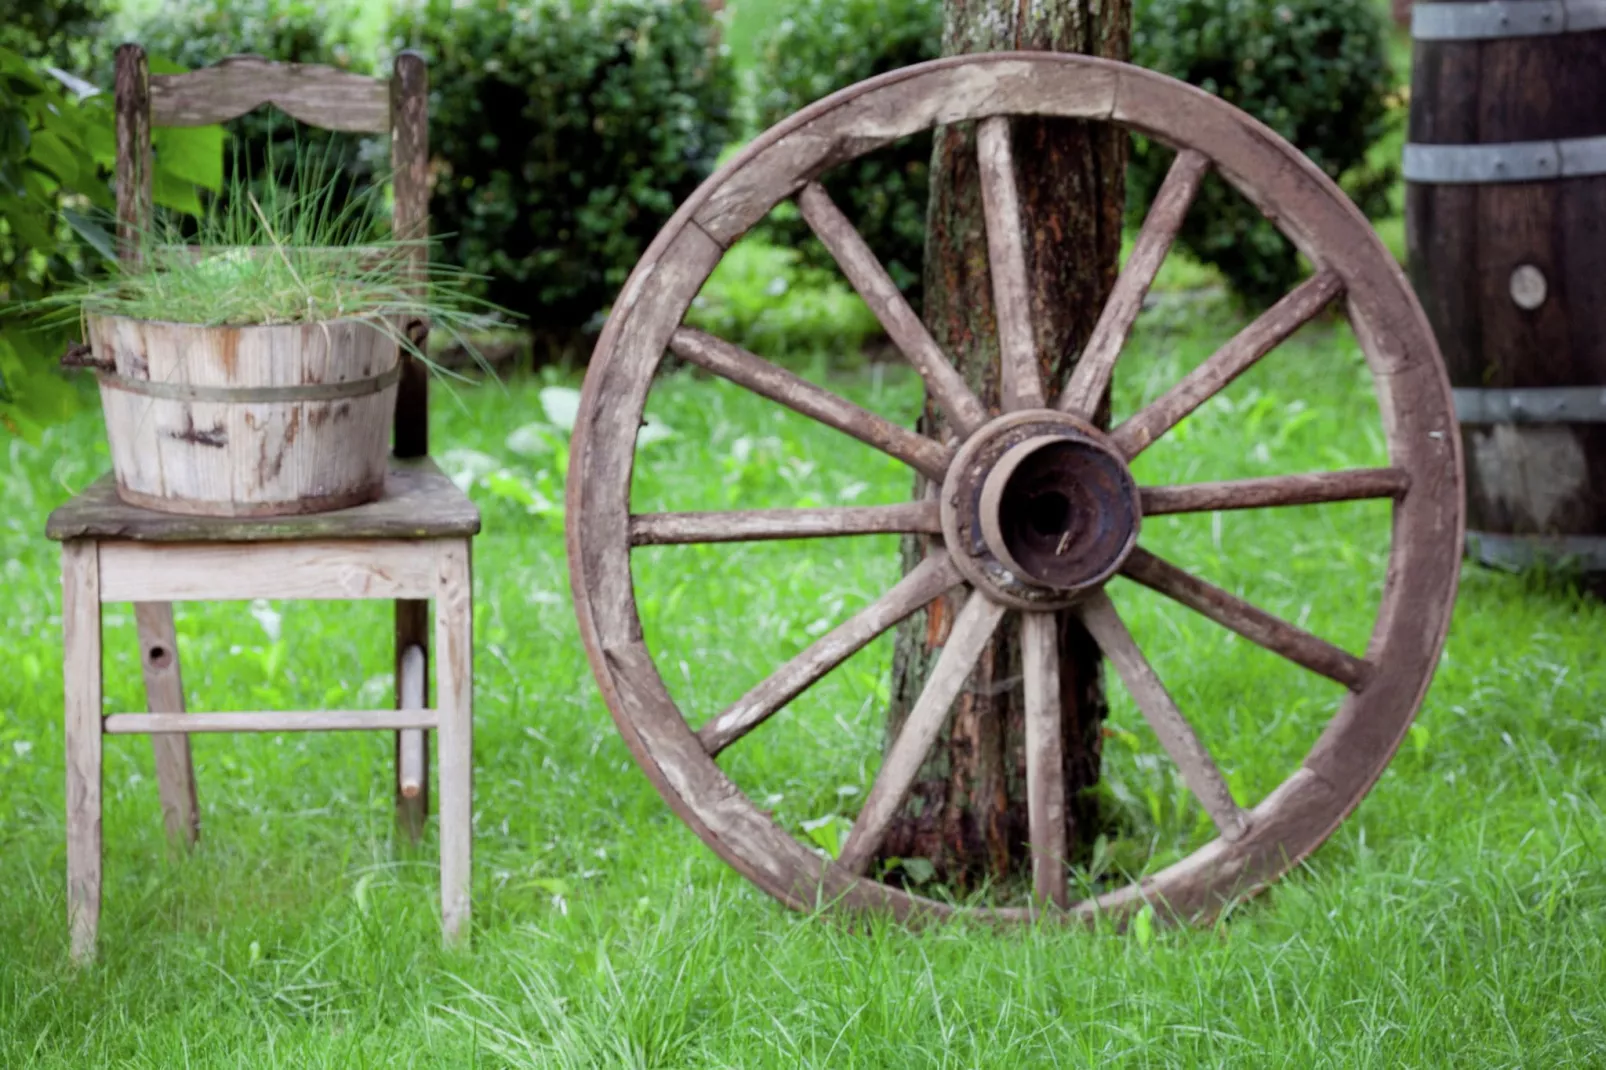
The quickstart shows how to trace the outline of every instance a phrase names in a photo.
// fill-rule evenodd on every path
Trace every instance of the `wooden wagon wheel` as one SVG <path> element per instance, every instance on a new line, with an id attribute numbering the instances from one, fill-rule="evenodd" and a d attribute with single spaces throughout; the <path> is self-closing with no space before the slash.
<path id="1" fill-rule="evenodd" d="M 944 59 L 891 73 L 838 92 L 772 128 L 693 194 L 651 245 L 625 286 L 596 349 L 585 384 L 568 478 L 568 546 L 574 598 L 586 648 L 608 705 L 637 760 L 675 811 L 725 860 L 778 899 L 802 909 L 824 901 L 907 914 L 955 910 L 863 875 L 981 649 L 1006 619 L 1022 628 L 1030 827 L 1036 900 L 1066 906 L 1056 647 L 1050 610 L 1074 606 L 1220 833 L 1211 843 L 1143 881 L 1067 907 L 1071 915 L 1123 910 L 1156 898 L 1184 917 L 1205 914 L 1281 875 L 1326 839 L 1381 774 L 1422 700 L 1448 628 L 1462 542 L 1461 465 L 1448 385 L 1433 337 L 1402 274 L 1363 217 L 1328 178 L 1270 130 L 1214 97 L 1141 68 L 1073 55 L 1014 53 Z M 632 546 L 892 532 L 940 535 L 941 546 L 885 593 L 704 725 L 690 727 L 669 694 L 643 639 L 631 571 Z M 634 449 L 650 384 L 665 350 L 902 460 L 941 487 L 940 500 L 884 506 L 631 516 L 629 502 Z M 1013 114 L 1110 121 L 1175 147 L 1176 159 L 1063 395 L 1048 405 L 1034 352 L 1008 122 Z M 1003 414 L 987 413 L 815 178 L 828 168 L 926 127 L 975 120 L 1002 359 Z M 681 325 L 683 315 L 727 247 L 789 196 L 908 359 L 962 440 L 944 444 L 890 422 L 731 344 Z M 837 860 L 825 860 L 776 824 L 721 771 L 714 758 L 879 634 L 959 584 L 971 589 L 920 697 L 888 753 Z M 1127 462 L 1341 296 L 1374 379 L 1392 466 L 1183 486 L 1136 487 Z M 1136 547 L 1142 516 L 1369 499 L 1393 499 L 1392 544 L 1378 616 L 1364 656 L 1354 656 Z M 1215 764 L 1123 625 L 1102 585 L 1119 572 L 1264 647 L 1344 685 L 1350 692 L 1301 765 L 1253 808 L 1239 808 Z M 1315 265 L 1315 273 L 1155 401 L 1105 434 L 1089 422 L 1155 274 L 1203 177 L 1212 166 L 1262 210 Z M 992 916 L 1028 918 L 1037 906 L 993 908 Z"/>

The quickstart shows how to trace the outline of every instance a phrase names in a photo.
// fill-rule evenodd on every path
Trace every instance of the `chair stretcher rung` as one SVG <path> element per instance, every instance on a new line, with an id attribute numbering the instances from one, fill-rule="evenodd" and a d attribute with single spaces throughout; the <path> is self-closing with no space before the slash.
<path id="1" fill-rule="evenodd" d="M 438 712 L 432 709 L 382 710 L 289 712 L 169 713 L 119 713 L 104 717 L 103 729 L 106 734 L 140 734 L 218 732 L 272 732 L 434 729 L 438 722 Z"/>

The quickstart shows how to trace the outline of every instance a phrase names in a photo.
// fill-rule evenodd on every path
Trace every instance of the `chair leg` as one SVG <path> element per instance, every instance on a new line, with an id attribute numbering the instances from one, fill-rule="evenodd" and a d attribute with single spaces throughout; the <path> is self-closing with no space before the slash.
<path id="1" fill-rule="evenodd" d="M 395 603 L 396 696 L 398 709 L 425 708 L 428 696 L 429 606 L 427 601 L 407 600 Z M 396 816 L 398 831 L 416 845 L 422 837 L 429 810 L 429 746 L 427 733 L 416 730 L 396 732 Z"/>
<path id="2" fill-rule="evenodd" d="M 81 964 L 94 958 L 100 909 L 102 858 L 102 640 L 98 544 L 92 541 L 74 541 L 63 544 L 63 630 L 65 711 L 67 867 L 67 903 L 72 958 Z"/>
<path id="3" fill-rule="evenodd" d="M 455 943 L 468 938 L 471 916 L 470 892 L 472 845 L 472 660 L 473 634 L 471 562 L 468 542 L 455 540 L 439 543 L 439 581 L 436 610 L 436 655 L 439 765 L 442 922 L 445 941 Z"/>
<path id="4" fill-rule="evenodd" d="M 149 713 L 184 713 L 185 705 L 173 612 L 171 603 L 137 603 L 134 608 L 141 647 L 141 658 Z M 151 735 L 164 824 L 171 844 L 186 849 L 192 848 L 199 839 L 200 819 L 189 735 L 180 733 Z"/>

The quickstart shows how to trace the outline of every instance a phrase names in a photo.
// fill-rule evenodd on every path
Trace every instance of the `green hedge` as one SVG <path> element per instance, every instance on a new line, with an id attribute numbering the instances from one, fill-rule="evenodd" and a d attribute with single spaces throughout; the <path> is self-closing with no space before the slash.
<path id="1" fill-rule="evenodd" d="M 1368 150 L 1385 134 L 1389 121 L 1387 99 L 1394 88 L 1385 50 L 1387 27 L 1381 10 L 1370 0 L 1143 0 L 1135 18 L 1133 61 L 1192 83 L 1251 113 L 1292 143 L 1341 184 L 1370 216 L 1388 211 L 1387 191 L 1398 174 L 1392 163 L 1374 166 L 1366 160 Z M 1217 267 L 1247 303 L 1265 306 L 1296 284 L 1301 272 L 1297 252 L 1254 207 L 1214 175 L 1205 184 L 1180 233 L 1179 244 L 1200 259 Z M 1157 192 L 1173 154 L 1168 149 L 1137 138 L 1129 174 L 1129 198 L 1136 217 Z"/>
<path id="2" fill-rule="evenodd" d="M 42 60 L 74 72 L 86 70 L 90 60 L 91 42 L 97 37 L 106 14 L 106 4 L 101 0 L 7 0 L 0 24 L 0 46 L 27 60 Z"/>
<path id="3" fill-rule="evenodd" d="M 1365 153 L 1384 133 L 1388 120 L 1387 97 L 1392 88 L 1385 51 L 1385 23 L 1373 0 L 1138 0 L 1134 15 L 1133 61 L 1207 89 L 1261 119 L 1308 154 L 1372 214 L 1384 212 L 1393 169 L 1368 165 Z M 941 0 L 796 0 L 782 19 L 759 36 L 763 90 L 756 113 L 762 127 L 770 125 L 827 93 L 882 71 L 940 54 Z M 825 183 L 910 293 L 918 287 L 923 250 L 929 137 L 920 137 L 826 174 Z M 1216 179 L 1209 180 L 1179 237 L 1179 246 L 1220 269 L 1236 292 L 1252 304 L 1280 296 L 1298 275 L 1297 253 L 1258 212 Z M 1139 218 L 1163 179 L 1170 152 L 1138 138 L 1129 178 L 1129 202 Z M 800 225 L 784 218 L 773 228 L 790 241 L 801 237 Z"/>
<path id="4" fill-rule="evenodd" d="M 114 203 L 108 177 L 115 160 L 114 112 L 108 93 L 80 96 L 78 82 L 51 74 L 43 63 L 0 45 L 0 429 L 31 436 L 44 424 L 69 412 L 75 396 L 55 370 L 65 343 L 77 333 L 76 317 L 42 316 L 38 302 L 81 274 L 95 271 L 103 259 L 115 256 L 114 238 L 108 231 Z M 197 206 L 196 184 L 215 189 L 221 179 L 221 131 L 213 126 L 161 132 L 157 140 L 152 186 L 156 204 L 185 212 Z"/>
<path id="5" fill-rule="evenodd" d="M 870 77 L 935 57 L 941 53 L 942 13 L 940 0 L 796 0 L 785 5 L 785 17 L 757 35 L 759 56 L 755 113 L 760 127 L 765 129 L 828 93 Z M 901 289 L 918 301 L 923 259 L 932 138 L 929 132 L 909 137 L 825 174 L 823 182 L 829 194 L 855 223 Z M 830 265 L 830 257 L 794 212 L 779 208 L 765 228 L 770 238 L 798 247 L 809 265 Z"/>
<path id="6" fill-rule="evenodd" d="M 550 0 L 510 5 L 497 0 L 433 0 L 421 12 L 401 15 L 394 31 L 395 46 L 421 48 L 431 62 L 431 141 L 438 164 L 432 203 L 433 222 L 447 260 L 488 278 L 488 298 L 527 316 L 544 346 L 569 344 L 612 301 L 631 268 L 676 207 L 710 172 L 729 136 L 735 82 L 703 0 Z"/>

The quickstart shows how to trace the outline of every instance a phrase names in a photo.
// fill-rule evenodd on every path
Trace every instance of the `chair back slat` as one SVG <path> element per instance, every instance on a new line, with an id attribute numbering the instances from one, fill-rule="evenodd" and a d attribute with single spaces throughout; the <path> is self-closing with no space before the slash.
<path id="1" fill-rule="evenodd" d="M 397 55 L 391 79 L 376 79 L 320 65 L 278 63 L 255 56 L 234 56 L 201 70 L 175 75 L 150 75 L 144 48 L 124 43 L 116 52 L 116 193 L 119 252 L 126 264 L 138 261 L 141 235 L 150 227 L 152 215 L 152 126 L 199 126 L 231 120 L 264 105 L 274 105 L 299 122 L 329 130 L 390 135 L 394 196 L 392 231 L 399 240 L 428 238 L 429 158 L 428 133 L 428 69 L 422 56 L 410 50 Z M 404 352 L 394 428 L 394 447 L 398 457 L 418 457 L 428 453 L 428 369 Z M 421 241 L 407 251 L 409 270 L 422 289 L 428 250 Z M 421 350 L 430 325 L 419 320 L 404 326 Z"/>
<path id="2" fill-rule="evenodd" d="M 296 120 L 323 129 L 360 133 L 386 134 L 390 125 L 390 90 L 384 81 L 322 65 L 277 63 L 252 55 L 239 55 L 190 73 L 152 76 L 150 80 L 151 123 L 155 126 L 199 126 L 226 122 L 265 105 L 274 105 Z"/>

